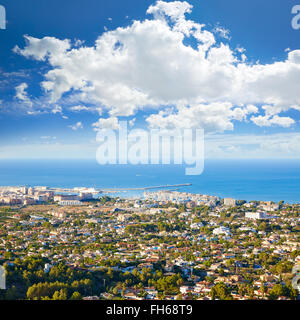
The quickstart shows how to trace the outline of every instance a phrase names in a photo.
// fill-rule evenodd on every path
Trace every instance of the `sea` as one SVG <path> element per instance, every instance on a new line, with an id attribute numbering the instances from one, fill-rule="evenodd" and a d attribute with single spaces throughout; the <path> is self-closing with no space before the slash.
<path id="1" fill-rule="evenodd" d="M 94 160 L 0 160 L 0 186 L 41 186 L 70 188 L 77 187 L 90 187 L 100 189 L 127 188 L 139 188 L 183 184 L 191 184 L 190 186 L 161 188 L 152 190 L 172 190 L 218 196 L 222 198 L 229 197 L 236 199 L 249 201 L 254 200 L 273 201 L 277 202 L 283 200 L 288 203 L 300 203 L 300 160 L 228 160 L 220 159 L 216 160 L 206 159 L 203 174 L 196 176 L 185 175 L 185 166 L 179 165 L 100 165 Z M 142 197 L 143 191 L 139 190 L 109 194 L 113 196 L 119 196 L 129 198 Z"/>

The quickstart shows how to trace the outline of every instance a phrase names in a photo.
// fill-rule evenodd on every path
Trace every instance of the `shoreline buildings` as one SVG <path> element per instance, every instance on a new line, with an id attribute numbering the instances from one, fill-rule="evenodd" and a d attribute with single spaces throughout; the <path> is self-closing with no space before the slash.
<path id="1" fill-rule="evenodd" d="M 216 206 L 217 202 L 220 201 L 220 198 L 216 196 L 213 196 L 197 194 L 183 192 L 173 191 L 159 191 L 155 192 L 144 192 L 144 198 L 147 200 L 153 200 L 161 202 L 170 202 L 176 204 L 181 204 L 189 202 L 194 203 L 195 206 L 204 205 L 206 205 L 212 207 Z"/>

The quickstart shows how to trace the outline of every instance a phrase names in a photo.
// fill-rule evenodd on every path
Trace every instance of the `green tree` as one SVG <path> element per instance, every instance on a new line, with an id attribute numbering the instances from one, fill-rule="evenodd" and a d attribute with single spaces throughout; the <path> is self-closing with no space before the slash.
<path id="1" fill-rule="evenodd" d="M 66 289 L 62 289 L 59 291 L 55 291 L 53 295 L 52 300 L 67 300 L 67 291 Z"/>
<path id="2" fill-rule="evenodd" d="M 223 283 L 221 282 L 213 286 L 210 292 L 210 293 L 212 300 L 218 299 L 223 300 L 231 300 L 233 299 L 230 293 L 230 292 L 229 288 Z"/>
<path id="3" fill-rule="evenodd" d="M 75 291 L 72 295 L 70 299 L 71 300 L 82 300 L 82 295 L 77 291 Z"/>

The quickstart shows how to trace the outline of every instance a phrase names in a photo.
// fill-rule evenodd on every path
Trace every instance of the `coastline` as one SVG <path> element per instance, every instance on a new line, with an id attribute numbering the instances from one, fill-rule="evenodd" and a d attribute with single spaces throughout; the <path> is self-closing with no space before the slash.
<path id="1" fill-rule="evenodd" d="M 300 165 L 298 160 L 206 160 L 203 174 L 196 176 L 185 176 L 184 171 L 185 167 L 172 165 L 168 166 L 156 165 L 101 166 L 94 160 L 0 160 L 0 177 L 1 185 L 14 186 L 38 186 L 42 185 L 61 188 L 71 188 L 82 186 L 98 189 L 112 190 L 119 189 L 142 189 L 152 186 L 187 184 L 193 184 L 189 186 L 173 187 L 182 192 L 213 195 L 222 198 L 231 197 L 236 199 L 249 201 L 253 200 L 278 202 L 282 200 L 289 203 L 300 203 Z M 128 197 L 139 196 L 145 190 L 127 190 L 127 192 L 121 192 L 122 196 Z"/>

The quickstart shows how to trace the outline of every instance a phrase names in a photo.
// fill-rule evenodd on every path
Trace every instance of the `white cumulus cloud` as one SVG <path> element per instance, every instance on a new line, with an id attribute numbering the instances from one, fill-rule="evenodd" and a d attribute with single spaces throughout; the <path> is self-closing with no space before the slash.
<path id="1" fill-rule="evenodd" d="M 258 112 L 258 105 L 269 106 L 261 111 L 265 114 L 250 118 L 257 125 L 277 125 L 285 127 L 294 124 L 291 118 L 279 116 L 279 113 L 292 109 L 300 110 L 300 50 L 288 52 L 286 60 L 265 64 L 249 64 L 243 50 L 232 49 L 229 45 L 216 40 L 213 30 L 209 31 L 204 25 L 187 18 L 193 7 L 187 1 L 178 1 L 170 2 L 158 1 L 147 9 L 148 18 L 141 21 L 133 21 L 131 25 L 104 32 L 96 41 L 94 46 L 80 46 L 72 47 L 70 40 L 62 40 L 50 37 L 40 39 L 25 35 L 26 45 L 22 50 L 18 46 L 13 50 L 25 57 L 47 62 L 52 69 L 45 74 L 45 79 L 41 85 L 50 98 L 50 103 L 56 103 L 66 94 L 76 94 L 82 103 L 100 105 L 108 111 L 112 119 L 121 116 L 134 116 L 139 109 L 152 108 L 154 113 L 147 118 L 150 124 L 164 127 L 183 124 L 201 127 L 209 131 L 233 130 L 234 120 L 245 121 L 250 114 Z M 161 109 L 170 105 L 174 106 L 173 114 L 163 115 Z M 228 38 L 228 32 L 219 26 L 218 33 Z M 197 45 L 191 46 L 185 42 L 192 38 Z M 252 104 L 255 108 L 240 107 Z"/>
<path id="2" fill-rule="evenodd" d="M 16 92 L 15 97 L 16 98 L 27 104 L 27 105 L 31 107 L 32 105 L 32 103 L 28 95 L 27 91 L 26 91 L 28 87 L 27 83 L 22 83 L 15 88 Z"/>
<path id="3" fill-rule="evenodd" d="M 251 121 L 252 121 L 257 125 L 261 127 L 268 127 L 274 125 L 278 125 L 284 127 L 289 127 L 296 122 L 291 118 L 289 117 L 281 117 L 277 115 L 274 116 L 263 116 L 251 117 Z"/>
<path id="4" fill-rule="evenodd" d="M 115 130 L 119 129 L 119 122 L 117 117 L 112 117 L 108 118 L 100 118 L 97 122 L 93 123 L 94 130 L 97 131 L 103 129 L 110 129 Z"/>
<path id="5" fill-rule="evenodd" d="M 82 122 L 77 122 L 76 124 L 68 126 L 73 130 L 76 131 L 76 130 L 84 128 L 83 127 L 83 126 Z"/>

